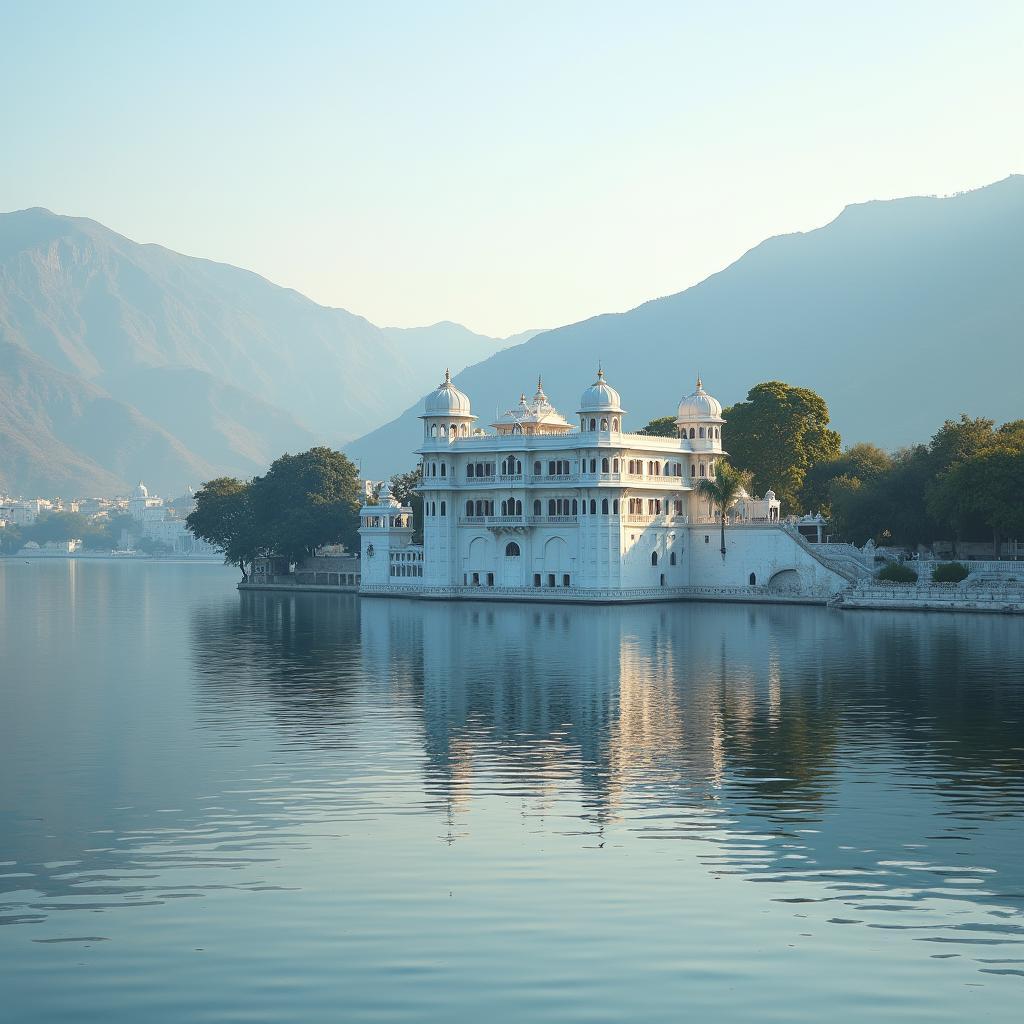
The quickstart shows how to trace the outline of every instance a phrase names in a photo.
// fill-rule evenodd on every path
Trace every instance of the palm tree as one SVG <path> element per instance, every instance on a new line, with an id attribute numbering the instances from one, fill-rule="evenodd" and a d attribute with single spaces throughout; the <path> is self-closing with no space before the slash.
<path id="1" fill-rule="evenodd" d="M 740 498 L 752 480 L 750 473 L 732 468 L 727 462 L 719 461 L 716 467 L 716 476 L 712 478 L 703 478 L 698 481 L 697 490 L 699 495 L 707 500 L 710 505 L 717 508 L 721 524 L 721 553 L 724 560 L 726 554 L 725 531 L 726 514 Z"/>

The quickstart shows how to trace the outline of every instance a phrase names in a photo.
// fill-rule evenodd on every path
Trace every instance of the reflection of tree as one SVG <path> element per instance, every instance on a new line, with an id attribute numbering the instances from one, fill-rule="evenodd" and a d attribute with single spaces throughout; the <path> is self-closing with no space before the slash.
<path id="1" fill-rule="evenodd" d="M 202 685 L 197 698 L 210 726 L 223 729 L 226 718 L 258 712 L 270 714 L 284 730 L 318 744 L 333 745 L 339 740 L 337 728 L 353 721 L 353 706 L 360 681 L 350 668 L 358 662 L 360 645 L 358 599 L 351 595 L 287 594 L 242 592 L 236 605 L 197 606 L 191 617 L 191 651 L 195 672 Z"/>

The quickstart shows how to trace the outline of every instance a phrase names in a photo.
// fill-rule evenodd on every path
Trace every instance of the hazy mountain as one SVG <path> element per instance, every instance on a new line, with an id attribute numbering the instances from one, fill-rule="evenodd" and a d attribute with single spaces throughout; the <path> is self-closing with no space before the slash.
<path id="1" fill-rule="evenodd" d="M 990 186 L 948 198 L 910 198 L 848 206 L 833 222 L 817 230 L 771 238 L 699 285 L 620 314 L 609 314 L 543 333 L 458 374 L 456 383 L 469 394 L 482 424 L 532 388 L 540 371 L 549 397 L 570 420 L 583 389 L 591 383 L 599 358 L 628 411 L 627 429 L 637 429 L 654 416 L 673 413 L 681 396 L 691 391 L 699 371 L 708 389 L 726 404 L 738 401 L 757 382 L 774 378 L 814 388 L 828 400 L 834 424 L 847 442 L 866 440 L 892 447 L 928 438 L 944 419 L 964 411 L 1003 420 L 1024 416 L 1024 176 L 1014 176 Z M 347 447 L 369 473 L 381 474 L 410 467 L 420 434 L 418 403 L 397 419 Z"/>
<path id="2" fill-rule="evenodd" d="M 179 441 L 131 407 L 117 401 L 96 386 L 59 371 L 17 345 L 0 341 L 0 491 L 29 494 L 76 496 L 123 494 L 141 478 L 162 493 L 178 494 L 190 482 L 199 482 L 215 474 L 211 465 L 195 457 Z"/>
<path id="3" fill-rule="evenodd" d="M 133 242 L 91 220 L 56 215 L 39 208 L 0 215 L 0 340 L 19 345 L 59 371 L 95 384 L 162 426 L 193 452 L 191 463 L 245 476 L 261 469 L 276 455 L 317 441 L 336 445 L 383 422 L 412 400 L 449 364 L 453 370 L 492 354 L 509 342 L 477 335 L 456 324 L 444 323 L 425 328 L 383 330 L 345 310 L 324 307 L 247 271 Z M 5 447 L 0 446 L 0 472 L 16 482 Z M 190 475 L 174 484 L 181 488 L 196 476 Z M 45 380 L 37 393 L 48 393 Z M 122 439 L 109 438 L 115 449 Z"/>
<path id="4" fill-rule="evenodd" d="M 170 366 L 201 370 L 288 411 L 326 439 L 338 440 L 380 423 L 394 410 L 394 399 L 411 400 L 423 386 L 415 378 L 421 350 L 433 349 L 432 363 L 449 361 L 454 367 L 488 356 L 504 343 L 447 323 L 409 331 L 384 330 L 345 310 L 320 306 L 298 292 L 275 285 L 249 271 L 172 252 L 158 245 L 135 243 L 93 221 L 57 215 L 39 208 L 0 215 L 0 326 L 6 339 L 22 345 L 60 369 L 91 380 L 115 379 L 134 369 Z"/>
<path id="5" fill-rule="evenodd" d="M 316 436 L 288 413 L 202 371 L 177 367 L 159 367 L 136 370 L 117 378 L 106 378 L 107 390 L 115 397 L 145 412 L 148 418 L 156 422 L 209 464 L 228 474 L 246 478 L 263 472 L 272 460 L 285 451 L 303 451 L 318 442 Z"/>
<path id="6" fill-rule="evenodd" d="M 408 363 L 416 380 L 430 382 L 440 380 L 446 367 L 454 371 L 481 361 L 498 351 L 529 340 L 539 332 L 535 330 L 527 331 L 502 339 L 478 334 L 459 324 L 447 321 L 425 327 L 403 328 L 383 328 L 384 333 L 392 340 Z"/>

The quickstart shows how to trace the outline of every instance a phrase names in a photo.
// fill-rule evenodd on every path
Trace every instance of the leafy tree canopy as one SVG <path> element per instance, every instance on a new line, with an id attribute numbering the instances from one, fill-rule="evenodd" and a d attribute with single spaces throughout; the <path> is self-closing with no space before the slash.
<path id="1" fill-rule="evenodd" d="M 390 484 L 393 495 L 401 504 L 410 506 L 413 511 L 413 521 L 416 531 L 412 538 L 412 543 L 422 543 L 423 535 L 423 498 L 416 490 L 422 481 L 422 468 L 418 466 L 407 472 L 393 475 L 390 479 Z"/>
<path id="2" fill-rule="evenodd" d="M 245 567 L 265 549 L 258 539 L 252 500 L 251 485 L 231 477 L 219 477 L 204 484 L 195 496 L 196 506 L 186 519 L 186 526 L 195 536 L 221 548 L 225 553 L 225 561 L 240 568 L 245 578 L 248 574 Z"/>
<path id="3" fill-rule="evenodd" d="M 678 436 L 678 430 L 674 416 L 669 415 L 653 419 L 638 432 L 641 434 L 650 436 L 669 437 L 674 437 Z"/>
<path id="4" fill-rule="evenodd" d="M 893 457 L 874 444 L 860 443 L 845 449 L 835 460 L 814 462 L 807 470 L 801 491 L 801 502 L 804 509 L 810 511 L 819 511 L 828 517 L 831 509 L 830 490 L 833 481 L 843 477 L 861 482 L 875 480 L 891 470 L 893 465 Z"/>
<path id="5" fill-rule="evenodd" d="M 296 455 L 284 455 L 274 461 L 266 474 L 253 480 L 251 489 L 257 534 L 273 553 L 296 560 L 314 553 L 321 545 L 341 543 L 353 548 L 358 538 L 358 510 L 362 501 L 356 467 L 343 453 L 324 447 L 317 447 Z"/>
<path id="6" fill-rule="evenodd" d="M 747 399 L 725 410 L 723 415 L 727 422 L 726 445 L 733 465 L 751 472 L 755 490 L 761 493 L 772 487 L 780 500 L 784 514 L 799 511 L 801 507 L 801 489 L 809 468 L 817 462 L 833 462 L 840 454 L 840 435 L 829 428 L 829 411 L 824 399 L 809 389 L 797 387 L 778 381 L 771 381 L 757 385 L 748 392 Z"/>

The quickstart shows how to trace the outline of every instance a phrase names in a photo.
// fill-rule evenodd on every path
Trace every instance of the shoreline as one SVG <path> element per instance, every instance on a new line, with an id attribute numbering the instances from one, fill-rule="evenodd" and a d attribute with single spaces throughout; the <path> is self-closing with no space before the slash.
<path id="1" fill-rule="evenodd" d="M 239 592 L 308 593 L 331 593 L 353 595 L 363 598 L 395 598 L 420 601 L 467 601 L 528 604 L 619 605 L 679 603 L 728 603 L 828 607 L 842 611 L 888 611 L 943 612 L 1003 615 L 1024 615 L 1024 593 L 996 595 L 989 591 L 968 595 L 953 595 L 947 590 L 913 596 L 900 593 L 862 594 L 844 591 L 832 598 L 821 596 L 748 591 L 743 588 L 677 588 L 665 594 L 654 592 L 613 594 L 606 591 L 579 592 L 571 596 L 550 596 L 545 590 L 508 592 L 483 588 L 459 588 L 459 592 L 424 589 L 415 591 L 398 588 L 383 590 L 362 590 L 353 586 L 335 586 L 323 584 L 257 584 L 240 582 L 235 586 Z"/>

